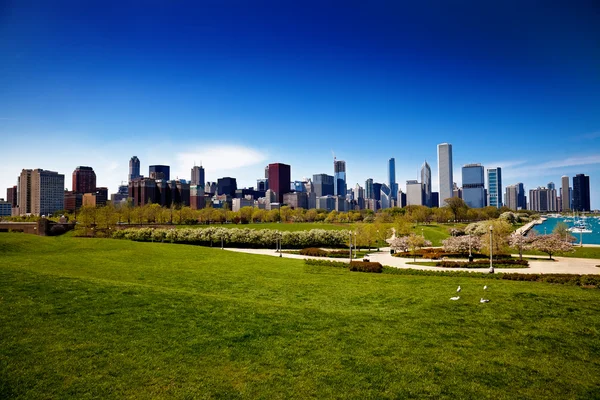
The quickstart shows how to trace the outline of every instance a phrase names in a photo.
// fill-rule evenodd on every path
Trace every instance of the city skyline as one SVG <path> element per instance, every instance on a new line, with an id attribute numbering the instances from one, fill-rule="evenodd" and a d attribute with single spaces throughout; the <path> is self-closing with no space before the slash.
<path id="1" fill-rule="evenodd" d="M 349 189 L 371 177 L 376 182 L 387 183 L 387 159 L 395 158 L 396 181 L 402 190 L 424 160 L 430 160 L 432 191 L 438 191 L 437 145 L 445 142 L 453 144 L 453 179 L 461 186 L 461 166 L 478 162 L 486 168 L 501 167 L 503 186 L 523 182 L 528 191 L 553 180 L 558 188 L 562 176 L 589 175 L 592 209 L 600 209 L 600 92 L 598 51 L 592 39 L 600 34 L 592 9 L 584 5 L 521 6 L 517 17 L 509 5 L 471 4 L 452 8 L 380 4 L 347 5 L 343 10 L 332 5 L 198 6 L 180 9 L 167 5 L 145 7 L 142 17 L 134 4 L 125 4 L 114 13 L 105 8 L 71 2 L 68 8 L 36 2 L 32 5 L 12 4 L 4 12 L 0 45 L 1 68 L 0 125 L 4 151 L 0 165 L 0 188 L 13 187 L 22 169 L 41 168 L 69 176 L 77 165 L 90 165 L 97 174 L 97 184 L 115 194 L 118 184 L 128 181 L 128 162 L 134 154 L 140 158 L 142 175 L 150 165 L 170 165 L 172 178 L 189 179 L 192 166 L 202 163 L 208 182 L 229 176 L 236 177 L 239 186 L 255 186 L 265 164 L 282 162 L 292 166 L 292 181 L 322 173 L 332 175 L 331 150 L 346 163 L 346 181 Z"/>

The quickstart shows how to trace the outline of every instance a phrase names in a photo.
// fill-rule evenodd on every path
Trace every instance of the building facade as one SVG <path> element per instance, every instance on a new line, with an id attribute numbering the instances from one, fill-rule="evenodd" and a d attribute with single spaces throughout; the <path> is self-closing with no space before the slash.
<path id="1" fill-rule="evenodd" d="M 529 209 L 534 211 L 543 212 L 554 212 L 558 211 L 557 202 L 557 195 L 555 189 L 549 189 L 546 187 L 539 187 L 529 191 Z"/>
<path id="2" fill-rule="evenodd" d="M 428 207 L 432 207 L 432 194 L 431 173 L 431 169 L 428 163 L 425 161 L 421 168 L 421 183 L 423 187 L 423 205 Z"/>
<path id="3" fill-rule="evenodd" d="M 228 177 L 224 177 L 217 180 L 217 195 L 227 195 L 231 197 L 235 197 L 235 193 L 237 189 L 237 183 L 236 178 Z"/>
<path id="4" fill-rule="evenodd" d="M 502 207 L 503 203 L 502 196 L 502 188 L 501 167 L 491 168 L 487 169 L 488 179 L 488 200 L 487 205 L 498 208 Z"/>
<path id="5" fill-rule="evenodd" d="M 291 172 L 291 166 L 286 164 L 280 163 L 273 163 L 268 165 L 269 183 L 269 188 L 275 192 L 279 203 L 283 203 L 283 195 L 290 192 Z"/>
<path id="6" fill-rule="evenodd" d="M 374 189 L 373 185 L 374 183 L 372 178 L 368 178 L 365 182 L 365 198 L 368 199 L 373 199 L 374 197 Z"/>
<path id="7" fill-rule="evenodd" d="M 74 171 L 72 175 L 72 191 L 78 193 L 92 193 L 96 191 L 96 175 L 92 167 L 84 166 L 78 166 Z"/>
<path id="8" fill-rule="evenodd" d="M 53 171 L 49 171 L 41 169 L 28 170 L 24 169 L 19 177 L 18 191 L 19 211 L 20 215 L 30 214 L 37 215 L 50 215 L 57 211 L 64 210 L 64 175 Z"/>
<path id="9" fill-rule="evenodd" d="M 591 208 L 590 205 L 590 189 L 589 176 L 582 174 L 577 174 L 573 179 L 573 204 L 572 209 L 575 211 L 585 211 L 589 212 Z"/>
<path id="10" fill-rule="evenodd" d="M 416 180 L 407 180 L 406 183 L 406 202 L 407 206 L 414 205 L 424 205 L 424 194 L 423 185 Z"/>
<path id="11" fill-rule="evenodd" d="M 398 186 L 396 182 L 395 165 L 395 158 L 390 158 L 388 162 L 388 186 L 392 194 L 392 198 L 395 199 L 396 194 L 398 190 Z"/>
<path id="12" fill-rule="evenodd" d="M 485 199 L 484 176 L 484 167 L 480 164 L 468 164 L 462 167 L 462 198 L 469 207 L 474 208 L 481 208 L 485 207 L 486 200 Z"/>
<path id="13" fill-rule="evenodd" d="M 190 185 L 199 185 L 203 187 L 205 186 L 205 172 L 203 167 L 201 166 L 194 166 L 191 170 L 191 180 Z"/>
<path id="14" fill-rule="evenodd" d="M 453 190 L 453 168 L 452 149 L 452 145 L 448 143 L 443 143 L 437 145 L 438 155 L 438 171 L 439 193 L 439 201 L 442 206 L 447 198 L 454 197 Z"/>
<path id="15" fill-rule="evenodd" d="M 153 165 L 149 166 L 149 177 L 152 179 L 169 181 L 170 179 L 170 166 L 164 165 Z"/>
<path id="16" fill-rule="evenodd" d="M 135 179 L 137 179 L 141 177 L 140 172 L 140 161 L 137 156 L 134 156 L 130 159 L 129 164 L 129 168 L 128 181 L 130 182 Z"/>
<path id="17" fill-rule="evenodd" d="M 326 174 L 317 174 L 313 176 L 313 185 L 314 191 L 317 197 L 328 196 L 334 196 L 334 177 Z"/>
<path id="18" fill-rule="evenodd" d="M 346 165 L 345 161 L 339 160 L 334 160 L 334 195 L 339 196 L 345 196 L 347 191 L 346 174 Z"/>
<path id="19" fill-rule="evenodd" d="M 561 192 L 560 194 L 562 207 L 562 211 L 566 212 L 570 211 L 571 207 L 570 196 L 570 182 L 569 177 L 565 175 L 561 177 Z"/>

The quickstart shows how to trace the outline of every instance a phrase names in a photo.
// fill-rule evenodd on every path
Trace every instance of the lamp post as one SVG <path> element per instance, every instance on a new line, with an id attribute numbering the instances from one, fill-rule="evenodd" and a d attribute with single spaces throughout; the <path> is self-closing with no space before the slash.
<path id="1" fill-rule="evenodd" d="M 490 266 L 489 273 L 494 273 L 494 269 L 492 261 L 493 257 L 493 227 L 491 224 L 489 228 L 490 234 Z"/>
<path id="2" fill-rule="evenodd" d="M 377 249 L 378 253 L 380 251 L 379 244 L 379 230 L 377 230 L 377 235 L 376 239 L 377 243 Z"/>
<path id="3" fill-rule="evenodd" d="M 357 243 L 357 234 L 355 230 L 354 235 L 354 258 L 356 258 L 356 254 L 357 250 L 356 249 L 357 245 L 356 241 Z"/>
<path id="4" fill-rule="evenodd" d="M 224 239 L 222 235 L 221 238 L 221 249 L 224 249 Z"/>
<path id="5" fill-rule="evenodd" d="M 580 231 L 580 247 L 582 247 L 583 246 L 582 241 L 583 228 L 581 228 Z"/>
<path id="6" fill-rule="evenodd" d="M 469 232 L 469 254 L 468 261 L 471 262 L 473 261 L 472 251 L 471 240 L 471 235 Z"/>
<path id="7" fill-rule="evenodd" d="M 349 260 L 351 263 L 352 259 L 352 231 L 349 231 Z"/>
<path id="8" fill-rule="evenodd" d="M 282 255 L 282 234 L 280 231 L 279 238 L 279 256 L 281 259 Z"/>

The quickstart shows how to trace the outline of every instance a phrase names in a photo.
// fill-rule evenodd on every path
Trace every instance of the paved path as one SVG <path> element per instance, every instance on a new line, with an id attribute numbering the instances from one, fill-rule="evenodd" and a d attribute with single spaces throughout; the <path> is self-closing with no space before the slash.
<path id="1" fill-rule="evenodd" d="M 600 264 L 600 260 L 596 259 L 590 259 L 563 257 L 552 257 L 557 261 L 539 261 L 529 260 L 529 268 L 518 268 L 496 269 L 497 272 L 533 274 L 555 274 L 560 273 L 583 274 L 600 274 L 600 268 L 595 266 Z M 441 271 L 460 271 L 487 272 L 487 269 L 445 268 L 414 265 L 408 264 L 414 259 L 410 258 L 393 257 L 389 252 L 388 248 L 382 249 L 382 251 L 370 253 L 367 257 L 372 261 L 380 262 L 383 265 L 399 268 L 408 268 L 424 270 Z M 272 249 L 249 249 L 227 248 L 225 250 L 231 251 L 273 256 L 279 257 L 279 253 Z M 305 259 L 309 258 L 316 259 L 322 259 L 334 261 L 349 262 L 348 258 L 338 259 L 318 257 L 313 257 L 291 254 L 281 253 L 283 258 Z"/>

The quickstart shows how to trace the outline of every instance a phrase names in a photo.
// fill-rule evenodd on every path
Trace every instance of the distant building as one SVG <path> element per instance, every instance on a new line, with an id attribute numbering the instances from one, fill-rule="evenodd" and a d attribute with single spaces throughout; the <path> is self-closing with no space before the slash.
<path id="1" fill-rule="evenodd" d="M 334 195 L 339 196 L 346 196 L 346 165 L 345 161 L 334 159 Z"/>
<path id="2" fill-rule="evenodd" d="M 443 143 L 437 145 L 438 153 L 438 170 L 439 192 L 439 203 L 444 206 L 444 201 L 448 198 L 455 197 L 453 191 L 453 170 L 452 149 L 452 145 L 448 143 Z"/>
<path id="3" fill-rule="evenodd" d="M 206 205 L 206 201 L 205 196 L 204 187 L 200 185 L 190 185 L 190 208 L 194 210 L 203 209 Z"/>
<path id="4" fill-rule="evenodd" d="M 18 190 L 16 184 L 15 186 L 8 188 L 7 189 L 7 194 L 6 201 L 10 202 L 11 204 L 12 208 L 17 207 L 18 202 L 17 197 Z"/>
<path id="5" fill-rule="evenodd" d="M 152 179 L 169 181 L 170 179 L 170 167 L 166 165 L 153 165 L 149 166 L 149 177 Z"/>
<path id="6" fill-rule="evenodd" d="M 233 199 L 232 200 L 232 211 L 236 212 L 240 210 L 241 208 L 246 207 L 254 207 L 254 200 L 251 200 L 243 198 L 235 198 Z"/>
<path id="7" fill-rule="evenodd" d="M 308 182 L 302 181 L 293 181 L 292 183 L 291 181 L 290 187 L 291 191 L 300 192 L 306 192 L 306 183 Z"/>
<path id="8" fill-rule="evenodd" d="M 336 205 L 337 199 L 335 196 L 331 195 L 326 195 L 328 196 L 320 196 L 316 198 L 316 208 L 319 209 L 325 210 L 328 212 L 332 211 L 336 209 Z"/>
<path id="9" fill-rule="evenodd" d="M 217 182 L 217 195 L 227 195 L 235 198 L 235 193 L 237 189 L 237 182 L 235 178 L 227 177 L 219 178 Z"/>
<path id="10" fill-rule="evenodd" d="M 0 216 L 11 216 L 12 210 L 12 206 L 11 202 L 7 201 L 3 200 L 5 199 L 0 199 Z"/>
<path id="11" fill-rule="evenodd" d="M 313 176 L 313 180 L 312 180 L 315 193 L 317 197 L 328 196 L 334 196 L 334 177 L 326 174 L 317 174 Z"/>
<path id="12" fill-rule="evenodd" d="M 488 179 L 488 205 L 494 207 L 499 208 L 503 206 L 502 197 L 502 188 L 501 167 L 487 169 Z"/>
<path id="13" fill-rule="evenodd" d="M 133 156 L 130 160 L 129 165 L 129 170 L 128 181 L 130 182 L 135 179 L 141 178 L 140 171 L 140 161 L 137 156 Z"/>
<path id="14" fill-rule="evenodd" d="M 454 181 L 453 186 L 453 197 L 460 198 L 462 199 L 462 189 L 458 187 L 456 183 Z M 445 198 L 444 201 L 443 205 L 445 205 Z"/>
<path id="15" fill-rule="evenodd" d="M 395 199 L 396 194 L 398 190 L 398 186 L 396 182 L 395 165 L 395 158 L 390 158 L 388 161 L 388 188 L 389 188 L 393 198 Z"/>
<path id="16" fill-rule="evenodd" d="M 550 189 L 543 187 L 538 187 L 537 189 L 533 189 L 529 191 L 529 209 L 534 211 L 543 212 L 553 212 L 557 211 L 557 197 L 555 189 Z"/>
<path id="17" fill-rule="evenodd" d="M 119 185 L 117 193 L 113 193 L 111 196 L 111 203 L 116 206 L 125 202 L 127 202 L 128 198 L 128 186 L 126 185 Z"/>
<path id="18" fill-rule="evenodd" d="M 519 209 L 518 202 L 518 185 L 510 185 L 505 188 L 505 196 L 504 198 L 506 207 L 510 209 L 515 211 Z"/>
<path id="19" fill-rule="evenodd" d="M 304 192 L 294 192 L 292 193 L 286 193 L 283 199 L 283 203 L 293 209 L 297 209 L 300 208 L 304 209 L 308 209 L 308 194 Z"/>
<path id="20" fill-rule="evenodd" d="M 421 168 L 421 183 L 423 186 L 423 205 L 428 207 L 432 207 L 432 200 L 431 198 L 432 194 L 431 173 L 431 169 L 428 163 L 425 161 Z"/>
<path id="21" fill-rule="evenodd" d="M 374 193 L 373 180 L 374 179 L 370 178 L 366 180 L 365 185 L 365 198 L 368 199 L 373 199 L 374 197 Z"/>
<path id="22" fill-rule="evenodd" d="M 64 209 L 70 212 L 74 212 L 79 209 L 80 209 L 83 204 L 83 194 L 72 191 L 64 191 Z"/>
<path id="23" fill-rule="evenodd" d="M 191 170 L 191 178 L 190 185 L 199 185 L 203 187 L 205 186 L 205 172 L 203 167 L 201 166 L 194 166 Z"/>
<path id="24" fill-rule="evenodd" d="M 378 201 L 382 200 L 381 199 L 381 189 L 383 184 L 375 182 L 373 184 L 373 198 Z"/>
<path id="25" fill-rule="evenodd" d="M 570 200 L 570 192 L 569 177 L 567 176 L 562 176 L 561 179 L 561 193 L 560 198 L 561 196 L 562 210 L 565 212 L 570 211 L 571 207 Z"/>
<path id="26" fill-rule="evenodd" d="M 582 174 L 577 174 L 573 179 L 573 205 L 572 209 L 575 211 L 590 211 L 590 189 L 589 176 Z"/>
<path id="27" fill-rule="evenodd" d="M 280 163 L 273 163 L 268 165 L 269 183 L 270 189 L 274 191 L 277 195 L 278 203 L 283 203 L 283 195 L 290 192 L 291 172 L 291 166 L 286 164 Z"/>
<path id="28" fill-rule="evenodd" d="M 462 171 L 462 198 L 469 207 L 474 208 L 483 208 L 485 205 L 484 170 L 482 164 L 468 164 L 463 166 Z"/>
<path id="29" fill-rule="evenodd" d="M 213 182 L 207 182 L 204 189 L 206 194 L 213 195 L 216 193 L 217 193 L 217 183 Z"/>
<path id="30" fill-rule="evenodd" d="M 93 168 L 85 166 L 78 166 L 74 171 L 72 175 L 72 191 L 78 193 L 92 193 L 96 191 L 96 175 Z"/>
<path id="31" fill-rule="evenodd" d="M 431 207 L 440 207 L 439 200 L 439 192 L 432 192 L 431 201 Z"/>
<path id="32" fill-rule="evenodd" d="M 420 183 L 416 180 L 406 180 L 406 202 L 407 206 L 414 205 L 424 205 L 424 201 L 425 197 L 422 183 Z"/>
<path id="33" fill-rule="evenodd" d="M 64 175 L 56 172 L 39 169 L 23 169 L 18 180 L 18 193 L 19 211 L 20 215 L 30 214 L 37 215 L 50 215 L 57 211 L 64 210 Z"/>
<path id="34" fill-rule="evenodd" d="M 385 209 L 390 208 L 392 207 L 392 203 L 394 200 L 390 189 L 388 185 L 384 184 L 381 185 L 380 194 L 380 201 L 381 209 Z"/>
<path id="35" fill-rule="evenodd" d="M 265 191 L 265 192 L 269 189 L 268 180 L 269 179 L 258 179 L 257 182 L 257 190 L 260 191 Z"/>

